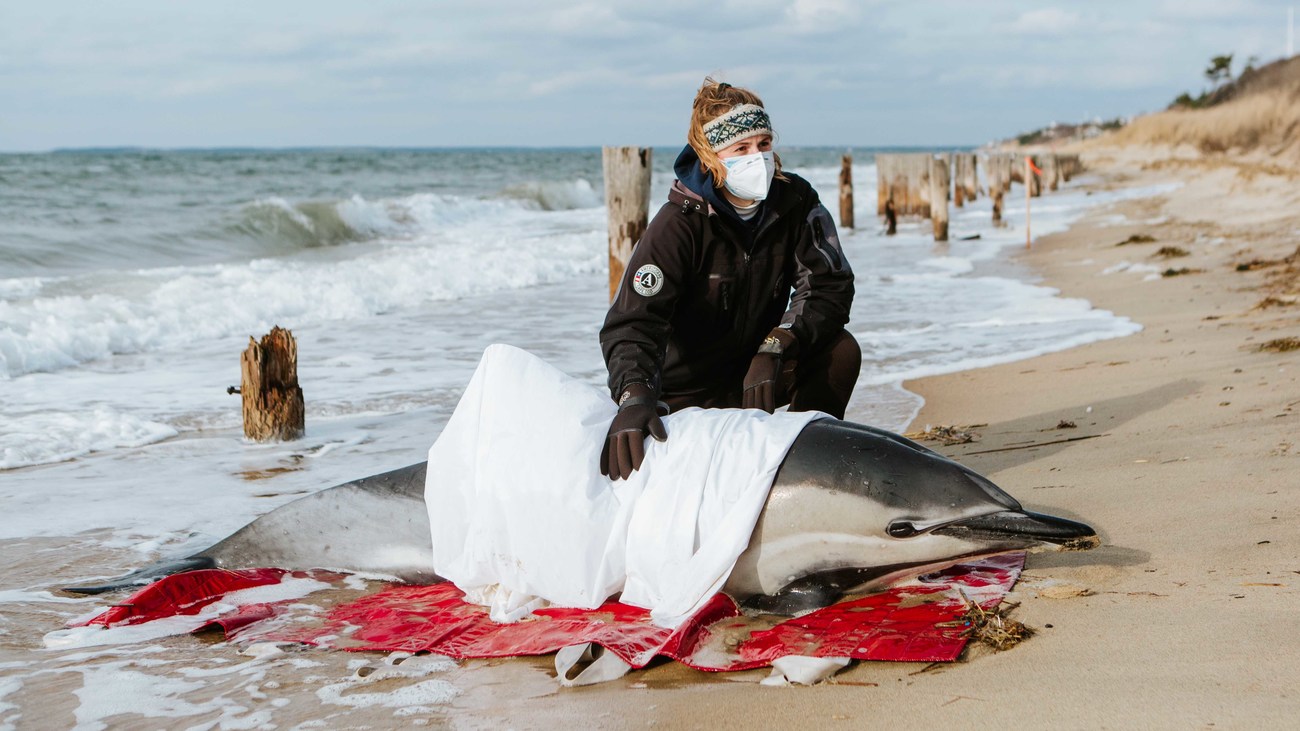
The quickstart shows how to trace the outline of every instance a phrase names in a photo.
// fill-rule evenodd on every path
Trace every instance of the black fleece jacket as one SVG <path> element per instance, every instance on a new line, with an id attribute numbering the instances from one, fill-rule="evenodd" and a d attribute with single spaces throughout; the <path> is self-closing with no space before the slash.
<path id="1" fill-rule="evenodd" d="M 790 173 L 773 180 L 768 196 L 753 219 L 744 222 L 715 187 L 690 146 L 686 146 L 674 164 L 678 180 L 636 247 L 599 335 L 614 399 L 631 383 L 645 383 L 659 396 L 706 396 L 740 391 L 746 369 L 766 334 L 778 325 L 796 337 L 798 352 L 811 352 L 827 344 L 847 323 L 854 292 L 853 274 L 841 248 L 831 216 L 807 181 Z"/>

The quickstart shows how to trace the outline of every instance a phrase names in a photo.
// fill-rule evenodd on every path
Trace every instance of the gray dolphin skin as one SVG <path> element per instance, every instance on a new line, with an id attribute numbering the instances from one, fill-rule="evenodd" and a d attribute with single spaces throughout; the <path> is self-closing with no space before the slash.
<path id="1" fill-rule="evenodd" d="M 834 603 L 843 593 L 871 590 L 910 575 L 936 570 L 973 557 L 1048 546 L 1080 551 L 1100 543 L 1093 529 L 1081 523 L 1025 511 L 1017 501 L 981 475 L 895 433 L 847 422 L 826 418 L 810 423 L 793 443 L 778 473 L 747 549 L 740 556 L 724 590 L 751 610 L 790 615 Z M 137 586 L 180 571 L 207 568 L 277 567 L 287 569 L 325 568 L 392 575 L 415 584 L 440 581 L 431 571 L 431 542 L 424 499 L 426 465 L 422 463 L 326 489 L 287 504 L 263 516 L 208 549 L 183 558 L 151 566 L 102 584 L 67 588 L 76 593 L 97 593 Z"/>

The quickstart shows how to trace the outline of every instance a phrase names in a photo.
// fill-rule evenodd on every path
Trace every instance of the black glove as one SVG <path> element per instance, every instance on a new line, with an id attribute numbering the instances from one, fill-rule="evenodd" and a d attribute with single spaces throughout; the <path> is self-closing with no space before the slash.
<path id="1" fill-rule="evenodd" d="M 743 381 L 742 408 L 756 408 L 772 414 L 776 406 L 778 383 L 784 359 L 791 356 L 795 341 L 793 335 L 787 330 L 777 328 L 773 330 L 763 342 L 753 359 Z"/>
<path id="2" fill-rule="evenodd" d="M 628 479 L 636 469 L 640 468 L 645 456 L 644 439 L 647 433 L 659 441 L 666 441 L 667 435 L 665 427 L 658 413 L 658 403 L 654 394 L 648 386 L 638 383 L 629 385 L 619 399 L 620 407 L 610 426 L 600 460 L 601 473 L 613 479 Z"/>

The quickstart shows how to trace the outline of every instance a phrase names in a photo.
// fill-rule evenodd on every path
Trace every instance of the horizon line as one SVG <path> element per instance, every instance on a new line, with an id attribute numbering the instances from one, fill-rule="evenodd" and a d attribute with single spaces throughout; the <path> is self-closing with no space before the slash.
<path id="1" fill-rule="evenodd" d="M 527 150 L 534 151 L 557 150 L 601 150 L 605 145 L 359 145 L 322 145 L 268 146 L 246 145 L 178 146 L 111 145 L 68 146 L 34 150 L 0 150 L 0 155 L 31 155 L 85 153 L 210 152 L 292 152 L 315 151 L 461 151 L 484 150 Z M 885 144 L 881 145 L 847 144 L 781 145 L 787 149 L 843 149 L 847 151 L 856 149 L 885 151 L 894 150 L 972 150 L 990 143 L 975 144 Z M 650 148 L 677 148 L 676 143 L 643 145 Z"/>

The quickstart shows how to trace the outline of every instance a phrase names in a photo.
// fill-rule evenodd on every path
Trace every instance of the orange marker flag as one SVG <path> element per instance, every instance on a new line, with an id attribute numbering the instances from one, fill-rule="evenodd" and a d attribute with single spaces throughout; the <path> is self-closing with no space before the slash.
<path id="1" fill-rule="evenodd" d="M 1041 176 L 1044 172 L 1034 164 L 1031 156 L 1026 156 L 1026 162 L 1028 166 L 1034 174 Z"/>

